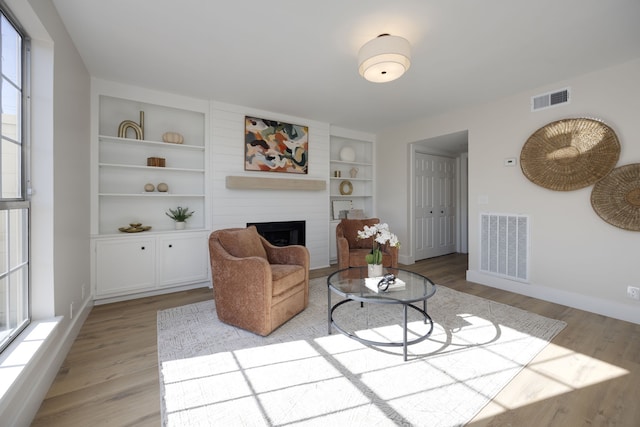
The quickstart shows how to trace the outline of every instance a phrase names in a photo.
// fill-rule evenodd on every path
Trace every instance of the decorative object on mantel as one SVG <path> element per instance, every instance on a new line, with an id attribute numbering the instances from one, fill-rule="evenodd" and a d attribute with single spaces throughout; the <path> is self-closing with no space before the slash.
<path id="1" fill-rule="evenodd" d="M 366 255 L 365 259 L 368 265 L 368 277 L 377 277 L 382 276 L 382 253 L 381 246 L 388 243 L 390 246 L 399 247 L 400 245 L 397 236 L 389 231 L 388 223 L 378 223 L 370 226 L 365 225 L 362 230 L 357 231 L 357 235 L 358 239 L 367 239 L 373 237 L 372 249 L 370 254 Z"/>
<path id="2" fill-rule="evenodd" d="M 583 188 L 593 184 L 604 177 L 615 167 L 620 155 L 620 145 L 616 134 L 613 129 L 599 120 L 586 118 L 574 118 L 561 120 L 550 123 L 534 132 L 528 139 L 522 149 L 520 159 L 521 168 L 525 176 L 534 183 L 545 188 L 558 191 L 568 191 Z"/>
<path id="3" fill-rule="evenodd" d="M 127 227 L 120 227 L 118 230 L 122 232 L 130 233 L 134 233 L 146 231 L 150 230 L 153 227 L 149 226 L 144 226 L 140 223 L 132 223 Z"/>
<path id="4" fill-rule="evenodd" d="M 175 144 L 183 144 L 184 142 L 184 137 L 180 133 L 174 132 L 167 132 L 162 135 L 162 138 L 163 142 Z"/>
<path id="5" fill-rule="evenodd" d="M 175 226 L 176 230 L 180 230 L 184 229 L 186 224 L 186 220 L 192 216 L 196 212 L 190 211 L 188 207 L 183 208 L 179 206 L 175 209 L 169 209 L 169 212 L 165 212 L 166 215 L 175 221 Z"/>
<path id="6" fill-rule="evenodd" d="M 165 183 L 159 183 L 157 186 L 157 190 L 160 192 L 168 192 L 169 188 L 167 184 Z"/>
<path id="7" fill-rule="evenodd" d="M 347 180 L 341 182 L 339 186 L 339 190 L 341 195 L 351 195 L 353 191 L 353 186 L 351 182 Z"/>
<path id="8" fill-rule="evenodd" d="M 145 192 L 153 192 L 155 190 L 155 186 L 151 183 L 146 183 L 144 187 Z"/>
<path id="9" fill-rule="evenodd" d="M 263 171 L 308 174 L 308 126 L 298 125 L 253 117 L 245 116 L 245 171 Z"/>
<path id="10" fill-rule="evenodd" d="M 130 128 L 134 131 L 135 135 L 135 139 L 144 140 L 144 111 L 140 111 L 140 122 L 139 124 L 131 120 L 126 120 L 120 123 L 118 130 L 118 137 L 123 138 L 127 138 L 127 132 Z"/>
<path id="11" fill-rule="evenodd" d="M 350 169 L 350 177 L 352 178 L 356 178 L 359 171 L 359 169 L 355 167 L 354 167 Z"/>
<path id="12" fill-rule="evenodd" d="M 632 231 L 640 231 L 640 163 L 635 163 L 622 166 L 616 168 L 605 177 L 594 185 L 591 195 L 591 203 L 594 210 L 604 221 L 619 228 Z"/>
<path id="13" fill-rule="evenodd" d="M 302 179 L 280 178 L 270 178 L 247 176 L 227 176 L 225 179 L 226 189 L 232 189 L 255 190 L 276 190 L 285 191 L 289 190 L 304 191 L 321 191 L 326 189 L 326 181 L 322 180 Z"/>
<path id="14" fill-rule="evenodd" d="M 352 147 L 348 146 L 346 146 L 341 149 L 339 154 L 340 158 L 341 161 L 350 162 L 354 162 L 356 159 L 356 155 L 355 151 Z"/>

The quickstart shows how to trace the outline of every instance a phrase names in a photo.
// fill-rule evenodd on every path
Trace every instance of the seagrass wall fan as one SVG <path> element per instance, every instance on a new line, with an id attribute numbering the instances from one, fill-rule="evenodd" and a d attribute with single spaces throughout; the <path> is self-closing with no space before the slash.
<path id="1" fill-rule="evenodd" d="M 594 185 L 591 195 L 591 204 L 596 213 L 605 221 L 614 226 L 627 230 L 636 231 L 640 231 L 640 162 L 619 167 L 614 169 L 605 177 Z"/>
<path id="2" fill-rule="evenodd" d="M 616 134 L 610 127 L 598 120 L 585 118 L 575 118 L 556 121 L 548 124 L 534 132 L 525 143 L 521 151 L 520 162 L 521 168 L 524 174 L 529 180 L 538 185 L 555 191 L 568 191 L 583 188 L 593 184 L 604 177 L 616 166 L 620 153 L 620 145 Z"/>

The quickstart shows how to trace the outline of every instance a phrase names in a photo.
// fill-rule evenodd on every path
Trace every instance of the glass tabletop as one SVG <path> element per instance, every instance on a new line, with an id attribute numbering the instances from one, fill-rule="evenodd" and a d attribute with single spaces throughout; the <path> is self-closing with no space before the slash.
<path id="1" fill-rule="evenodd" d="M 373 301 L 379 303 L 408 303 L 426 300 L 434 294 L 436 290 L 436 285 L 428 278 L 416 273 L 410 271 L 394 268 L 384 268 L 383 274 L 389 273 L 393 274 L 399 279 L 405 283 L 404 289 L 391 289 L 386 292 L 372 290 L 365 285 L 368 272 L 366 267 L 352 267 L 352 268 L 336 271 L 327 278 L 327 283 L 330 290 L 335 293 L 347 298 L 359 301 Z M 373 279 L 374 284 L 377 285 L 377 281 Z"/>

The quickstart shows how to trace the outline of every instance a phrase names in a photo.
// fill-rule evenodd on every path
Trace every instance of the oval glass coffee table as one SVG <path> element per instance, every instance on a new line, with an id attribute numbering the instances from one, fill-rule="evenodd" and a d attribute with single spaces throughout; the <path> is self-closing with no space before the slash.
<path id="1" fill-rule="evenodd" d="M 407 361 L 407 346 L 423 341 L 430 336 L 433 330 L 433 321 L 427 313 L 427 299 L 434 295 L 436 291 L 436 285 L 429 279 L 419 274 L 405 270 L 392 268 L 386 268 L 384 272 L 393 274 L 404 283 L 404 288 L 398 289 L 391 285 L 389 290 L 385 292 L 381 291 L 377 292 L 366 285 L 367 267 L 352 267 L 352 268 L 336 271 L 327 278 L 328 292 L 328 333 L 331 334 L 333 326 L 341 333 L 361 343 L 376 346 L 403 347 L 404 360 Z M 374 341 L 358 336 L 353 332 L 345 330 L 333 318 L 334 311 L 345 304 L 353 301 L 372 304 L 373 309 L 378 304 L 395 304 L 402 305 L 403 317 L 402 315 L 403 338 L 402 342 Z M 425 334 L 411 340 L 407 340 L 407 313 L 409 308 L 418 311 L 424 318 L 424 324 L 431 324 Z M 345 298 L 333 305 L 331 301 L 332 294 Z M 370 287 L 377 288 L 377 280 L 369 281 Z"/>

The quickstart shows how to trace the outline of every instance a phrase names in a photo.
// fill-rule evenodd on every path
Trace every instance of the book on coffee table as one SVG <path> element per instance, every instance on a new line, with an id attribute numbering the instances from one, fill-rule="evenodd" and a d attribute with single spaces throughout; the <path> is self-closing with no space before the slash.
<path id="1" fill-rule="evenodd" d="M 382 275 L 381 277 L 365 278 L 365 283 L 366 287 L 370 289 L 377 293 L 382 293 L 391 291 L 404 290 L 406 286 L 405 282 L 400 279 L 396 278 L 394 283 L 389 285 L 388 289 L 385 291 L 383 291 L 378 288 L 378 283 L 383 279 Z"/>

